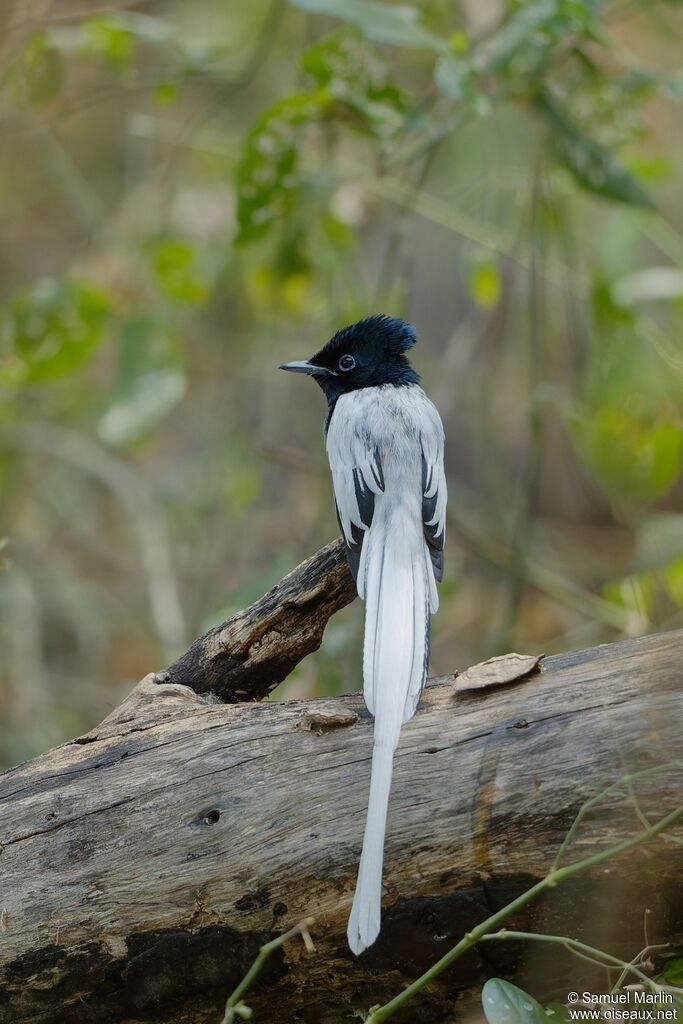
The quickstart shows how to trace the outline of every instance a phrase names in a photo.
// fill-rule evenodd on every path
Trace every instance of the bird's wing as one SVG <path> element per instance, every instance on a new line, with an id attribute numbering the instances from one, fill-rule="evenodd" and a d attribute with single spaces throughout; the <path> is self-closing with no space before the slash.
<path id="1" fill-rule="evenodd" d="M 441 581 L 443 574 L 443 553 L 445 537 L 447 490 L 444 468 L 444 435 L 443 428 L 438 412 L 431 402 L 426 400 L 426 412 L 422 422 L 420 437 L 422 453 L 422 514 L 425 538 L 431 558 L 435 580 Z"/>
<path id="2" fill-rule="evenodd" d="M 327 437 L 327 446 L 333 484 L 337 517 L 345 544 L 349 563 L 355 580 L 357 580 L 362 547 L 365 534 L 372 524 L 376 495 L 384 491 L 385 484 L 380 452 L 362 415 L 349 414 L 353 407 L 349 407 L 344 416 L 332 419 Z"/>
<path id="3" fill-rule="evenodd" d="M 338 519 L 351 571 L 358 586 L 358 594 L 362 597 L 362 582 L 357 579 L 363 540 L 372 524 L 375 511 L 375 498 L 384 491 L 384 474 L 374 418 L 370 413 L 372 406 L 368 395 L 358 392 L 338 398 L 334 413 L 329 422 L 326 439 Z"/>

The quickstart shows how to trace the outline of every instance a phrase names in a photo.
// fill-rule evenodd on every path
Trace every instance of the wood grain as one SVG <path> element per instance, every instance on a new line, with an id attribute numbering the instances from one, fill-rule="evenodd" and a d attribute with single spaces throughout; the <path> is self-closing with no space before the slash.
<path id="1" fill-rule="evenodd" d="M 339 1023 L 391 996 L 454 943 L 466 929 L 544 874 L 580 803 L 624 773 L 681 756 L 683 632 L 673 632 L 543 660 L 538 673 L 499 689 L 456 693 L 452 676 L 431 681 L 417 713 L 404 729 L 397 754 L 387 838 L 383 930 L 378 944 L 356 961 L 344 939 L 362 837 L 370 767 L 372 723 L 359 695 L 308 702 L 218 704 L 184 686 L 147 678 L 100 728 L 4 774 L 0 780 L 0 866 L 2 873 L 0 952 L 0 1021 L 4 1024 L 136 1021 L 219 1022 L 221 1004 L 264 939 L 312 914 L 317 952 L 309 956 L 297 940 L 285 947 L 264 972 L 250 1000 L 257 1022 L 311 1021 Z M 682 847 L 661 840 L 557 891 L 511 925 L 565 932 L 630 957 L 641 947 L 644 907 L 652 908 L 651 941 L 683 937 Z M 528 950 L 489 945 L 444 976 L 398 1021 L 451 1021 L 461 993 L 476 988 L 489 973 L 530 965 Z M 583 855 L 633 833 L 639 827 L 632 801 L 620 795 L 587 822 L 571 855 Z M 639 788 L 643 809 L 654 819 L 681 802 L 682 775 L 674 771 L 648 779 Z M 546 963 L 544 984 L 554 978 Z"/>
<path id="2" fill-rule="evenodd" d="M 299 565 L 257 602 L 197 639 L 185 653 L 165 671 L 156 675 L 156 682 L 182 683 L 200 693 L 212 693 L 225 703 L 237 703 L 265 698 L 303 658 L 319 648 L 325 627 L 331 615 L 350 603 L 356 596 L 355 585 L 345 557 L 343 541 L 339 540 L 326 546 Z"/>

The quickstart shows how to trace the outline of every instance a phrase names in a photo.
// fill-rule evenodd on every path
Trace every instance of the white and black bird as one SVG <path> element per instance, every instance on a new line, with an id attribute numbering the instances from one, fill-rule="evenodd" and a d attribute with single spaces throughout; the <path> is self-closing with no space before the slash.
<path id="1" fill-rule="evenodd" d="M 341 330 L 310 360 L 286 363 L 281 369 L 309 374 L 318 382 L 328 400 L 325 434 L 338 518 L 359 596 L 365 601 L 363 688 L 365 703 L 375 719 L 369 803 L 357 884 L 347 932 L 350 949 L 357 955 L 374 942 L 380 930 L 383 850 L 394 753 L 402 725 L 413 716 L 427 675 L 429 652 L 429 619 L 438 607 L 436 583 L 442 579 L 447 491 L 443 465 L 444 435 L 439 414 L 420 386 L 418 376 L 404 354 L 417 340 L 415 329 L 401 320 L 377 314 Z"/>

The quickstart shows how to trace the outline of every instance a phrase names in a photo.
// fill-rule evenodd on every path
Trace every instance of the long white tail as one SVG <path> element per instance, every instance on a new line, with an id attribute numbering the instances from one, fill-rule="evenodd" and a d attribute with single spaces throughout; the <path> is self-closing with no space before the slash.
<path id="1" fill-rule="evenodd" d="M 375 726 L 370 791 L 365 831 L 356 889 L 347 932 L 350 948 L 357 955 L 374 942 L 380 930 L 383 851 L 394 754 L 402 724 L 413 716 L 426 675 L 429 649 L 429 614 L 436 601 L 436 590 L 419 519 L 407 509 L 395 508 L 389 520 L 376 512 L 372 527 L 365 538 L 358 575 L 358 592 L 365 599 L 364 698 L 369 710 L 375 717 Z"/>

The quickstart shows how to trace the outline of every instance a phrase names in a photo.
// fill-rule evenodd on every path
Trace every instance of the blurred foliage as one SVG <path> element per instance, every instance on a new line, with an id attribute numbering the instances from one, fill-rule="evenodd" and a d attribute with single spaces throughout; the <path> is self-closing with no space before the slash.
<path id="1" fill-rule="evenodd" d="M 7 384 L 19 385 L 47 381 L 74 371 L 85 361 L 101 340 L 106 319 L 110 306 L 105 295 L 86 284 L 66 279 L 62 281 L 44 278 L 28 290 L 19 293 L 9 302 L 3 319 L 2 354 L 2 377 Z"/>
<path id="2" fill-rule="evenodd" d="M 0 578 L 0 756 L 7 764 L 93 725 L 143 673 L 166 664 L 194 635 L 271 586 L 287 568 L 337 533 L 321 436 L 322 399 L 312 385 L 276 373 L 282 360 L 310 354 L 339 326 L 376 310 L 408 316 L 421 333 L 414 359 L 446 422 L 450 507 L 447 573 L 434 630 L 433 671 L 449 671 L 504 649 L 559 650 L 683 624 L 683 346 L 683 269 L 681 4 L 638 0 L 468 0 L 394 4 L 370 0 L 256 0 L 254 4 L 124 0 L 96 10 L 82 0 L 6 1 L 0 10 L 1 234 L 0 406 L 3 563 Z M 322 651 L 302 664 L 278 695 L 330 693 L 359 686 L 361 608 L 337 615 Z"/>

